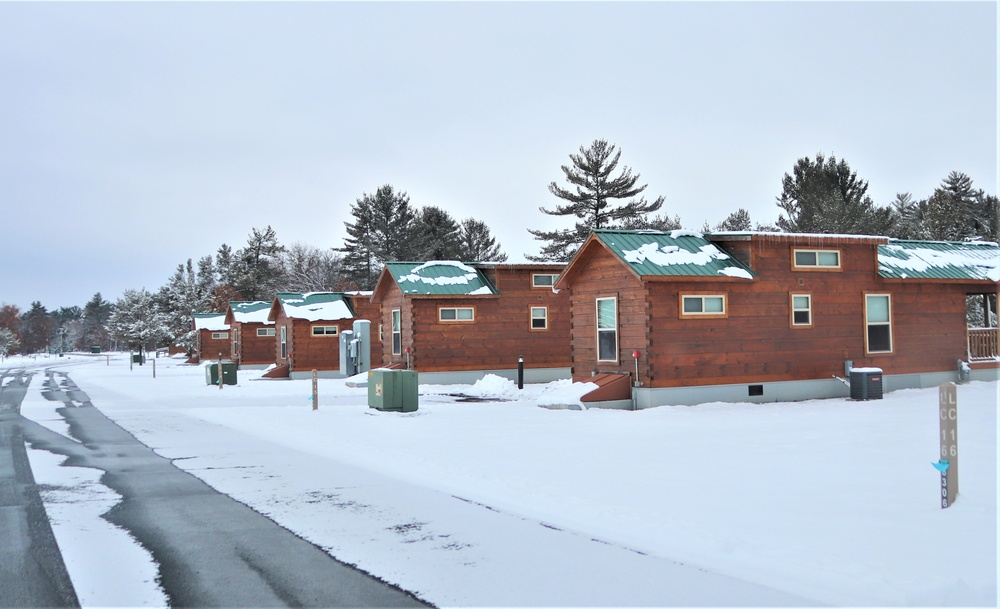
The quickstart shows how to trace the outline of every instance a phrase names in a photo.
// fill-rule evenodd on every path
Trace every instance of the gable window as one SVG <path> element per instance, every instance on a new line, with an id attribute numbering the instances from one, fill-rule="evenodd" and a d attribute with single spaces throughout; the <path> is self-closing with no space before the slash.
<path id="1" fill-rule="evenodd" d="M 681 300 L 680 317 L 703 317 L 707 316 L 724 317 L 727 315 L 726 306 L 726 296 L 713 294 L 709 295 L 695 295 L 683 294 L 679 296 Z"/>
<path id="2" fill-rule="evenodd" d="M 807 294 L 791 294 L 791 325 L 794 327 L 806 327 L 812 325 L 811 299 L 811 295 Z"/>
<path id="3" fill-rule="evenodd" d="M 280 330 L 280 359 L 287 359 L 288 352 L 287 349 L 287 328 L 283 325 Z"/>
<path id="4" fill-rule="evenodd" d="M 275 328 L 258 328 L 255 334 L 259 337 L 275 336 Z"/>
<path id="5" fill-rule="evenodd" d="M 228 340 L 229 336 L 229 332 L 212 332 L 211 337 L 214 340 Z"/>
<path id="6" fill-rule="evenodd" d="M 803 249 L 793 249 L 793 268 L 800 269 L 839 269 L 841 266 L 839 250 Z"/>
<path id="7" fill-rule="evenodd" d="M 532 288 L 551 288 L 558 278 L 558 274 L 532 274 Z"/>
<path id="8" fill-rule="evenodd" d="M 392 354 L 397 355 L 401 354 L 401 313 L 400 309 L 395 309 L 391 311 L 391 322 L 392 344 Z"/>
<path id="9" fill-rule="evenodd" d="M 538 307 L 532 306 L 530 309 L 530 328 L 533 330 L 544 330 L 548 329 L 547 316 L 547 307 Z"/>
<path id="10" fill-rule="evenodd" d="M 891 306 L 890 294 L 867 294 L 865 304 L 866 336 L 866 353 L 892 353 Z"/>
<path id="11" fill-rule="evenodd" d="M 605 361 L 618 362 L 617 312 L 617 301 L 615 297 L 596 299 L 598 361 Z"/>
<path id="12" fill-rule="evenodd" d="M 444 322 L 469 322 L 474 321 L 474 307 L 444 307 L 439 309 L 439 321 Z"/>
<path id="13" fill-rule="evenodd" d="M 325 326 L 327 325 L 318 325 L 314 326 L 311 326 L 311 332 L 312 336 L 337 336 L 339 332 L 339 327 L 335 325 Z"/>

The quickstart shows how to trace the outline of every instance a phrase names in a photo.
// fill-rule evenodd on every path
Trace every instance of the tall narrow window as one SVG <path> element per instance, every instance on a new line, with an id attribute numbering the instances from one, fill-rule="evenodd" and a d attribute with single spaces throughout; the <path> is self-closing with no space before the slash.
<path id="1" fill-rule="evenodd" d="M 890 296 L 886 294 L 868 294 L 866 298 L 865 308 L 866 328 L 866 353 L 892 353 L 891 310 Z"/>
<path id="2" fill-rule="evenodd" d="M 530 328 L 533 330 L 544 330 L 548 328 L 547 321 L 547 307 L 530 307 Z"/>
<path id="3" fill-rule="evenodd" d="M 596 299 L 597 322 L 598 361 L 618 361 L 617 320 L 617 301 L 615 297 L 601 298 Z"/>
<path id="4" fill-rule="evenodd" d="M 232 331 L 232 349 L 231 354 L 233 358 L 236 358 L 239 352 L 238 345 L 238 328 L 234 327 Z"/>
<path id="5" fill-rule="evenodd" d="M 393 354 L 398 355 L 402 353 L 401 342 L 401 312 L 398 308 L 391 311 L 392 350 Z"/>
<path id="6" fill-rule="evenodd" d="M 287 328 L 283 325 L 280 330 L 280 359 L 287 359 Z"/>
<path id="7" fill-rule="evenodd" d="M 791 325 L 797 327 L 804 327 L 812 325 L 811 303 L 811 295 L 807 294 L 791 294 Z"/>

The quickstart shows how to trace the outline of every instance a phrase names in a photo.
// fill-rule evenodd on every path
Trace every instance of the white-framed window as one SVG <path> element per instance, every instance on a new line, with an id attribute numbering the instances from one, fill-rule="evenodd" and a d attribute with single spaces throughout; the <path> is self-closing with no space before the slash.
<path id="1" fill-rule="evenodd" d="M 210 337 L 214 340 L 229 340 L 229 332 L 212 332 Z"/>
<path id="2" fill-rule="evenodd" d="M 790 322 L 793 327 L 805 327 L 812 326 L 812 303 L 810 294 L 790 294 L 791 317 Z"/>
<path id="3" fill-rule="evenodd" d="M 707 316 L 718 317 L 727 317 L 726 296 L 718 294 L 680 294 L 680 317 L 703 317 Z"/>
<path id="4" fill-rule="evenodd" d="M 544 306 L 530 306 L 530 330 L 548 330 L 548 307 Z"/>
<path id="5" fill-rule="evenodd" d="M 288 354 L 287 343 L 287 327 L 283 325 L 280 329 L 280 359 L 287 359 Z"/>
<path id="6" fill-rule="evenodd" d="M 258 328 L 256 331 L 256 335 L 259 337 L 273 337 L 276 333 L 275 328 Z"/>
<path id="7" fill-rule="evenodd" d="M 442 307 L 438 309 L 439 313 L 439 321 L 444 322 L 471 322 L 475 320 L 475 311 L 473 307 Z"/>
<path id="8" fill-rule="evenodd" d="M 234 327 L 232 331 L 232 340 L 231 355 L 235 356 L 239 353 L 238 344 L 238 329 Z"/>
<path id="9" fill-rule="evenodd" d="M 312 336 L 337 336 L 339 333 L 339 327 L 335 325 L 315 325 L 310 327 Z"/>
<path id="10" fill-rule="evenodd" d="M 865 294 L 865 318 L 866 326 L 865 330 L 866 348 L 866 353 L 889 353 L 893 352 L 892 337 L 891 310 L 891 298 L 889 294 Z"/>
<path id="11" fill-rule="evenodd" d="M 538 273 L 534 273 L 531 275 L 532 285 L 533 288 L 551 288 L 554 284 L 559 276 L 558 274 Z"/>
<path id="12" fill-rule="evenodd" d="M 616 297 L 596 298 L 597 332 L 597 361 L 618 362 L 617 304 Z"/>
<path id="13" fill-rule="evenodd" d="M 841 265 L 840 251 L 831 249 L 793 249 L 793 268 L 800 269 L 840 269 Z"/>
<path id="14" fill-rule="evenodd" d="M 392 352 L 392 354 L 397 355 L 402 354 L 401 339 L 401 309 L 395 309 L 391 311 Z"/>

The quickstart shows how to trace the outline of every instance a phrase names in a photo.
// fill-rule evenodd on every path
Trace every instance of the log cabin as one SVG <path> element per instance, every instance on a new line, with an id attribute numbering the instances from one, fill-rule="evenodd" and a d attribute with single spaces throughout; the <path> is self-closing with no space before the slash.
<path id="1" fill-rule="evenodd" d="M 996 302 L 1000 272 L 1000 249 L 996 244 L 902 241 L 873 236 L 789 234 L 760 232 L 703 234 L 684 231 L 672 232 L 594 230 L 556 281 L 555 288 L 570 292 L 572 379 L 619 387 L 601 395 L 602 405 L 622 408 L 721 401 L 760 402 L 848 396 L 848 375 L 852 368 L 881 368 L 885 390 L 931 386 L 968 376 L 985 380 L 998 378 Z M 983 309 L 986 327 L 969 329 L 969 305 Z"/>
<path id="2" fill-rule="evenodd" d="M 220 359 L 227 360 L 231 359 L 230 329 L 226 321 L 226 315 L 222 313 L 198 313 L 193 316 L 193 323 L 196 334 L 196 343 L 194 357 L 188 360 L 193 363 Z"/>
<path id="3" fill-rule="evenodd" d="M 225 316 L 225 321 L 231 332 L 231 350 L 232 358 L 240 367 L 249 369 L 264 368 L 274 364 L 276 352 L 275 348 L 276 332 L 274 323 L 268 320 L 272 302 L 266 301 L 230 301 Z"/>
<path id="4" fill-rule="evenodd" d="M 369 319 L 373 326 L 378 321 L 371 304 L 369 295 L 362 293 L 319 292 L 297 293 L 282 292 L 277 294 L 271 305 L 267 318 L 274 326 L 276 331 L 274 345 L 275 363 L 281 372 L 269 376 L 287 373 L 290 378 L 308 378 L 315 368 L 321 378 L 340 378 L 340 335 L 342 331 L 351 330 L 358 317 L 352 304 L 353 300 L 364 303 L 363 313 L 377 319 Z"/>
<path id="5" fill-rule="evenodd" d="M 455 261 L 432 261 L 428 262 L 392 262 L 385 264 L 371 299 L 382 307 L 383 364 L 419 370 L 421 383 L 472 383 L 490 373 L 516 381 L 519 363 L 523 368 L 524 382 L 546 382 L 569 377 L 570 352 L 568 294 L 554 292 L 552 287 L 564 264 L 466 263 Z"/>

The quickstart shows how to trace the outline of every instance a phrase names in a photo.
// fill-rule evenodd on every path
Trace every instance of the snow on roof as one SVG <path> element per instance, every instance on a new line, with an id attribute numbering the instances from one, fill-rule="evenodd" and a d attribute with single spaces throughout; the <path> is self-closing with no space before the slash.
<path id="1" fill-rule="evenodd" d="M 354 313 L 344 298 L 343 293 L 325 292 L 310 292 L 308 293 L 279 293 L 277 297 L 286 316 L 293 319 L 302 319 L 311 321 L 350 319 L 354 317 Z"/>
<path id="2" fill-rule="evenodd" d="M 196 330 L 219 331 L 229 331 L 229 326 L 225 322 L 225 315 L 220 313 L 200 313 L 194 315 L 194 325 Z"/>
<path id="3" fill-rule="evenodd" d="M 479 270 L 463 262 L 446 260 L 442 261 L 438 260 L 420 263 L 404 262 L 392 262 L 385 265 L 404 294 L 439 295 L 490 295 L 498 293 Z"/>
<path id="4" fill-rule="evenodd" d="M 239 323 L 251 323 L 274 324 L 267 319 L 270 311 L 271 303 L 266 301 L 230 301 L 229 305 L 233 313 L 234 320 Z"/>
<path id="5" fill-rule="evenodd" d="M 599 239 L 632 268 L 639 276 L 724 276 L 743 279 L 753 279 L 753 274 L 735 258 L 697 232 L 678 230 L 667 233 L 656 231 L 623 231 L 601 230 L 595 232 Z"/>
<path id="6" fill-rule="evenodd" d="M 1000 246 L 994 243 L 984 242 L 943 242 L 892 240 L 888 244 L 879 246 L 878 251 L 879 275 L 887 278 L 910 279 L 967 279 L 1000 282 Z"/>

